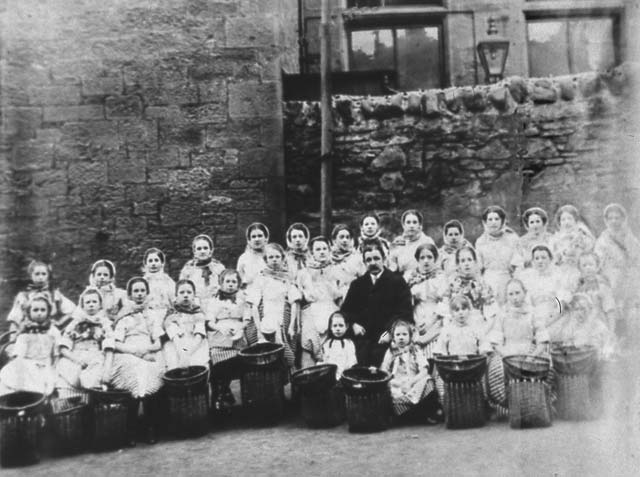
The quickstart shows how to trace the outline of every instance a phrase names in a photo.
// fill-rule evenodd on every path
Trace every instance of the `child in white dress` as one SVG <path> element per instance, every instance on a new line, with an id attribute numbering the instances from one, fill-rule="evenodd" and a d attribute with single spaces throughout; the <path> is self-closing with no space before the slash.
<path id="1" fill-rule="evenodd" d="M 335 311 L 329 316 L 327 332 L 327 336 L 322 346 L 322 350 L 321 363 L 335 364 L 337 366 L 336 373 L 336 380 L 340 379 L 344 370 L 356 365 L 357 361 L 355 346 L 352 340 L 347 337 L 348 325 L 345 317 L 341 312 Z"/>

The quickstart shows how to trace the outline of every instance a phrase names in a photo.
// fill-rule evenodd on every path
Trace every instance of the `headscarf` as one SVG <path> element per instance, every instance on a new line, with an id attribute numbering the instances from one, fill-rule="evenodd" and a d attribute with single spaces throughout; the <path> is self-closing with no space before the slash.
<path id="1" fill-rule="evenodd" d="M 287 253 L 295 260 L 298 269 L 305 268 L 309 255 L 309 250 L 308 245 L 310 236 L 310 232 L 308 228 L 304 223 L 296 222 L 289 227 L 286 233 L 287 247 Z M 290 238 L 291 232 L 295 229 L 302 230 L 305 238 L 306 239 L 301 249 L 294 248 Z"/>
<path id="2" fill-rule="evenodd" d="M 355 247 L 353 236 L 350 229 L 346 224 L 337 224 L 333 229 L 331 233 L 332 242 L 331 245 L 331 260 L 335 263 L 341 263 L 354 253 Z M 347 231 L 351 238 L 348 244 L 348 249 L 340 249 L 336 241 L 336 236 L 342 231 Z"/>
<path id="3" fill-rule="evenodd" d="M 364 245 L 368 242 L 373 240 L 380 239 L 381 231 L 380 225 L 381 221 L 378 215 L 374 213 L 369 213 L 364 215 L 363 215 L 360 221 L 360 236 L 358 241 L 359 243 L 359 248 L 362 249 Z M 367 218 L 373 218 L 376 222 L 378 224 L 378 228 L 373 236 L 368 236 L 363 234 L 362 227 L 363 222 Z"/>
<path id="4" fill-rule="evenodd" d="M 241 279 L 238 271 L 234 269 L 225 269 L 219 276 L 218 281 L 220 286 L 216 295 L 218 299 L 223 300 L 229 300 L 236 304 L 237 295 L 240 288 L 241 283 Z M 235 292 L 226 292 L 222 290 L 222 287 L 225 277 L 232 274 L 235 275 L 238 281 L 238 287 Z"/>
<path id="5" fill-rule="evenodd" d="M 267 265 L 265 268 L 260 271 L 261 275 L 269 277 L 288 283 L 291 281 L 291 277 L 286 267 L 285 254 L 283 247 L 279 244 L 274 242 L 269 242 L 265 247 L 265 253 L 263 257 L 264 260 L 267 261 L 267 254 L 266 250 L 269 248 L 273 248 L 281 254 L 282 258 L 282 262 L 283 268 L 278 270 L 274 270 Z"/>
<path id="6" fill-rule="evenodd" d="M 92 265 L 89 280 L 89 285 L 101 289 L 110 289 L 114 287 L 116 276 L 116 268 L 113 262 L 105 259 L 102 259 L 97 261 Z M 108 284 L 101 287 L 98 286 L 95 281 L 94 274 L 97 268 L 102 266 L 106 267 L 109 269 L 111 276 L 111 282 Z"/>

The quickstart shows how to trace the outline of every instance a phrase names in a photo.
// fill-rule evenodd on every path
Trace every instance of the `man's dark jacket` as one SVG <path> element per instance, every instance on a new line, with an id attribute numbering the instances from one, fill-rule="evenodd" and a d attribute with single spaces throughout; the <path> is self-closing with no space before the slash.
<path id="1" fill-rule="evenodd" d="M 400 319 L 413 323 L 412 303 L 410 289 L 401 275 L 384 268 L 374 286 L 369 272 L 352 282 L 342 305 L 341 310 L 352 323 L 358 323 L 366 329 L 366 337 L 375 344 L 384 331 L 388 331 L 390 326 L 395 320 Z"/>

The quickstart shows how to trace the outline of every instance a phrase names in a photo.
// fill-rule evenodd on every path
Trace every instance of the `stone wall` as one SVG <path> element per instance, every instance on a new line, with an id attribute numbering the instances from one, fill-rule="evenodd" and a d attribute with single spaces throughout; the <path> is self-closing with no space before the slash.
<path id="1" fill-rule="evenodd" d="M 231 266 L 244 247 L 242 238 L 246 224 L 258 219 L 267 221 L 277 233 L 284 224 L 284 195 L 281 90 L 281 69 L 293 74 L 298 69 L 296 0 L 108 0 L 24 0 L 0 3 L 1 36 L 2 146 L 0 185 L 0 237 L 1 259 L 0 316 L 5 316 L 12 297 L 24 279 L 26 263 L 35 256 L 52 262 L 61 288 L 74 299 L 85 284 L 91 262 L 105 256 L 119 264 L 119 285 L 138 270 L 144 249 L 155 245 L 168 252 L 170 273 L 175 276 L 190 253 L 191 238 L 200 232 L 214 235 L 217 256 Z"/>
<path id="2" fill-rule="evenodd" d="M 334 133 L 333 222 L 345 221 L 355 228 L 362 213 L 372 209 L 382 216 L 386 234 L 391 237 L 400 232 L 399 216 L 406 208 L 417 208 L 424 213 L 428 233 L 440 241 L 442 224 L 453 217 L 464 221 L 468 236 L 474 240 L 482 231 L 480 215 L 489 204 L 501 204 L 508 210 L 510 225 L 521 234 L 520 213 L 529 206 L 540 205 L 552 214 L 564 203 L 577 205 L 596 232 L 602 230 L 601 210 L 607 203 L 618 200 L 630 208 L 632 222 L 637 232 L 640 221 L 638 206 L 638 122 L 637 97 L 632 87 L 639 78 L 637 65 L 624 64 L 611 73 L 542 79 L 509 78 L 496 85 L 433 90 L 386 97 L 334 97 Z M 285 149 L 288 219 L 308 222 L 318 232 L 319 188 L 319 109 L 316 103 L 290 102 L 285 105 Z"/>

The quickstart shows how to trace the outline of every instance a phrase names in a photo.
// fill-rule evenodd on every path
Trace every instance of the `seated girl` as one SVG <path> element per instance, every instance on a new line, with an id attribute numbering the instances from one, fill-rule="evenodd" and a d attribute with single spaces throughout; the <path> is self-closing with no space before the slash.
<path id="1" fill-rule="evenodd" d="M 172 307 L 175 296 L 176 285 L 174 280 L 164 271 L 166 260 L 165 254 L 157 248 L 151 248 L 145 251 L 143 262 L 143 269 L 144 277 L 149 284 L 150 290 L 150 294 L 148 300 L 149 307 L 159 309 L 169 310 Z"/>
<path id="2" fill-rule="evenodd" d="M 209 357 L 205 327 L 205 315 L 199 305 L 195 303 L 195 285 L 190 280 L 179 280 L 176 285 L 176 296 L 172 308 L 165 317 L 163 327 L 169 340 L 164 345 L 164 355 L 168 369 L 192 366 L 208 366 Z"/>
<path id="3" fill-rule="evenodd" d="M 142 404 L 147 442 L 155 444 L 158 406 L 154 396 L 163 384 L 162 377 L 165 369 L 162 357 L 160 338 L 164 333 L 158 322 L 150 314 L 145 302 L 149 294 L 149 285 L 143 277 L 132 277 L 127 284 L 127 291 L 130 303 L 121 313 L 114 330 L 114 352 L 111 381 L 110 383 L 114 388 L 129 391 L 136 400 L 136 404 L 130 408 L 131 431 L 135 432 L 137 421 L 138 409 Z M 136 442 L 131 435 L 130 442 Z"/>
<path id="4" fill-rule="evenodd" d="M 192 247 L 193 259 L 189 260 L 183 267 L 180 273 L 179 280 L 192 280 L 196 289 L 196 296 L 201 306 L 207 308 L 207 302 L 214 298 L 218 290 L 219 276 L 225 269 L 224 265 L 213 257 L 214 248 L 212 239 L 208 235 L 202 234 L 195 237 L 192 243 Z"/>
<path id="5" fill-rule="evenodd" d="M 316 364 L 320 358 L 322 349 L 322 344 L 326 336 L 327 324 L 327 317 L 338 309 L 337 302 L 341 297 L 341 293 L 338 287 L 338 279 L 331 261 L 328 241 L 323 237 L 315 237 L 311 242 L 312 257 L 307 263 L 307 268 L 300 271 L 298 283 L 302 291 L 306 304 L 301 311 L 301 345 L 302 349 L 301 366 L 306 367 Z"/>
<path id="6" fill-rule="evenodd" d="M 441 331 L 440 336 L 434 349 L 434 354 L 447 355 L 475 355 L 488 350 L 481 334 L 476 327 L 471 325 L 470 320 L 472 309 L 471 301 L 467 296 L 458 294 L 452 297 L 450 301 L 450 305 L 451 321 L 446 324 Z"/>
<path id="7" fill-rule="evenodd" d="M 61 337 L 59 330 L 52 325 L 51 316 L 52 306 L 45 295 L 33 295 L 27 306 L 27 317 L 22 321 L 18 330 L 15 345 L 12 350 L 12 360 L 0 370 L 0 395 L 18 391 L 28 391 L 51 395 L 55 388 L 57 377 L 54 367 L 54 361 L 58 353 Z"/>
<path id="8" fill-rule="evenodd" d="M 600 272 L 600 257 L 594 252 L 588 252 L 583 254 L 579 257 L 578 264 L 580 272 L 580 277 L 578 283 L 577 292 L 584 293 L 590 297 L 599 315 L 612 333 L 615 332 L 615 328 L 618 317 L 617 307 L 613 296 L 613 292 L 607 280 Z"/>
<path id="9" fill-rule="evenodd" d="M 15 340 L 18 331 L 24 321 L 28 320 L 29 304 L 32 298 L 37 295 L 45 297 L 49 302 L 51 306 L 51 315 L 50 320 L 61 332 L 71 319 L 71 315 L 76 308 L 76 305 L 62 294 L 53 284 L 52 270 L 50 266 L 43 262 L 35 260 L 29 263 L 28 269 L 27 269 L 30 281 L 25 290 L 19 292 L 14 299 L 13 305 L 7 317 L 9 324 L 9 329 L 12 333 L 11 340 Z"/>
<path id="10" fill-rule="evenodd" d="M 412 327 L 409 323 L 399 320 L 392 324 L 390 332 L 392 339 L 390 348 L 386 352 L 382 362 L 381 369 L 391 374 L 390 387 L 394 413 L 399 416 L 404 414 L 424 402 L 434 389 L 433 381 L 429 373 L 429 366 L 424 354 L 412 341 L 413 332 Z"/>
<path id="11" fill-rule="evenodd" d="M 598 351 L 600 356 L 607 356 L 611 354 L 613 350 L 612 348 L 613 336 L 611 332 L 604 323 L 598 313 L 598 309 L 594 305 L 590 297 L 586 294 L 576 292 L 569 306 L 569 314 L 561 329 L 560 334 L 562 345 L 579 347 L 586 346 L 594 346 Z"/>
<path id="12" fill-rule="evenodd" d="M 109 382 L 112 362 L 114 345 L 112 324 L 102 308 L 102 297 L 96 288 L 88 287 L 80 296 L 80 311 L 77 317 L 66 327 L 60 346 L 60 359 L 57 365 L 57 369 L 61 382 L 58 387 L 72 390 L 76 388 L 94 388 Z M 63 394 L 63 390 L 59 388 L 59 394 Z"/>
<path id="13" fill-rule="evenodd" d="M 228 268 L 220 276 L 220 288 L 216 297 L 211 303 L 207 313 L 207 322 L 209 353 L 211 364 L 211 377 L 215 406 L 219 410 L 232 405 L 235 401 L 230 389 L 230 382 L 240 376 L 241 364 L 238 359 L 238 353 L 248 345 L 245 335 L 245 330 L 251 319 L 251 308 L 245 300 L 244 294 L 239 291 L 241 280 L 239 272 Z"/>
<path id="14" fill-rule="evenodd" d="M 334 364 L 337 366 L 336 373 L 336 379 L 340 379 L 344 370 L 356 365 L 357 361 L 355 346 L 352 340 L 347 337 L 348 326 L 345 316 L 339 311 L 335 311 L 329 317 L 328 323 L 327 336 L 322 346 L 322 355 L 320 361 L 321 363 Z"/>
<path id="15" fill-rule="evenodd" d="M 252 288 L 247 296 L 247 301 L 251 304 L 253 319 L 257 326 L 258 337 L 260 341 L 267 341 L 283 344 L 285 348 L 285 357 L 289 367 L 294 368 L 294 356 L 291 344 L 295 338 L 299 302 L 302 298 L 302 294 L 293 281 L 292 276 L 285 267 L 285 252 L 279 244 L 271 243 L 266 246 L 264 258 L 267 266 L 256 279 Z"/>
<path id="16" fill-rule="evenodd" d="M 447 291 L 447 282 L 443 273 L 437 266 L 439 256 L 437 248 L 428 243 L 420 245 L 416 250 L 415 257 L 418 266 L 404 276 L 412 295 L 414 311 L 413 315 L 417 333 L 414 337 L 414 342 L 424 350 L 427 359 L 432 358 L 432 349 L 442 329 L 443 319 L 448 313 L 447 306 L 444 302 L 445 295 Z"/>
<path id="17" fill-rule="evenodd" d="M 127 295 L 126 291 L 116 286 L 116 269 L 114 263 L 108 260 L 98 260 L 91 268 L 91 272 L 89 280 L 89 285 L 98 289 L 102 297 L 102 307 L 109 319 L 113 322 L 114 324 L 120 312 L 127 302 Z"/>

